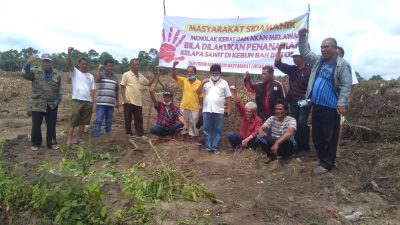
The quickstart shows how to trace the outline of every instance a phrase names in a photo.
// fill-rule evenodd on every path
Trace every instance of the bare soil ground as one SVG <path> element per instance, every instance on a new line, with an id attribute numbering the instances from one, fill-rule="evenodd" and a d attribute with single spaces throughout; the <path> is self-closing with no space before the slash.
<path id="1" fill-rule="evenodd" d="M 331 172 L 317 176 L 311 173 L 317 158 L 313 149 L 310 156 L 299 158 L 293 157 L 285 162 L 278 160 L 268 163 L 265 155 L 259 150 L 232 151 L 226 138 L 223 139 L 221 154 L 210 154 L 200 148 L 195 141 L 181 141 L 173 140 L 156 146 L 164 162 L 172 168 L 178 168 L 185 173 L 195 171 L 194 182 L 204 183 L 223 203 L 215 204 L 204 201 L 199 203 L 185 202 L 165 202 L 152 206 L 152 224 L 269 224 L 327 224 L 331 225 L 348 224 L 380 224 L 395 225 L 400 223 L 400 147 L 398 131 L 399 127 L 399 86 L 387 87 L 383 94 L 379 85 L 371 87 L 363 83 L 360 92 L 352 104 L 345 128 L 345 136 L 335 168 Z M 26 113 L 26 105 L 31 93 L 30 83 L 12 74 L 2 73 L 0 77 L 0 139 L 7 140 L 7 147 L 2 154 L 3 165 L 11 166 L 18 164 L 26 169 L 28 177 L 35 177 L 35 168 L 45 161 L 58 162 L 62 156 L 59 151 L 43 149 L 37 152 L 30 151 L 28 137 L 31 127 L 31 119 Z M 120 158 L 115 167 L 121 170 L 126 171 L 139 162 L 146 162 L 148 170 L 159 167 L 161 163 L 147 141 L 136 141 L 140 148 L 134 150 L 124 132 L 122 109 L 115 112 L 112 134 L 93 140 L 88 133 L 84 133 L 87 144 L 94 143 L 98 152 L 111 152 L 109 147 L 116 143 L 125 150 L 120 153 L 111 153 Z M 66 136 L 61 134 L 66 130 L 70 111 L 71 87 L 64 73 L 63 88 L 63 100 L 59 110 L 57 129 L 59 143 L 66 143 Z M 117 209 L 123 206 L 122 196 L 113 192 L 113 187 L 104 186 L 103 191 L 107 193 L 106 201 L 110 209 Z M 238 130 L 239 118 L 234 116 L 225 122 L 224 131 Z M 144 92 L 144 123 L 146 128 L 150 102 L 148 94 Z M 349 221 L 341 215 L 354 211 L 362 212 L 361 218 L 356 221 Z M 22 215 L 17 224 L 37 224 L 30 213 Z M 163 83 L 167 83 L 179 94 L 179 90 L 169 76 L 161 78 Z M 150 126 L 154 124 L 155 110 L 151 108 Z M 235 84 L 235 78 L 228 77 L 229 84 Z M 242 87 L 242 79 L 237 81 L 238 87 Z M 374 94 L 375 88 L 380 93 Z M 253 97 L 243 96 L 244 99 Z M 176 96 L 175 102 L 180 100 Z"/>

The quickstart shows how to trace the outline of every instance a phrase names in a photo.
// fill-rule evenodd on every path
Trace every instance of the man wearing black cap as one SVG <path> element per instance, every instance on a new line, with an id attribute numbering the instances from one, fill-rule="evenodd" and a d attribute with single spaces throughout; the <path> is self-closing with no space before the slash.
<path id="1" fill-rule="evenodd" d="M 50 54 L 44 53 L 41 58 L 41 67 L 35 66 L 31 69 L 31 64 L 36 60 L 36 56 L 30 56 L 27 61 L 27 63 L 23 66 L 24 78 L 32 82 L 32 92 L 33 92 L 29 106 L 32 113 L 31 150 L 36 151 L 38 150 L 42 143 L 42 138 L 41 125 L 44 117 L 47 125 L 46 142 L 48 149 L 58 149 L 59 147 L 56 141 L 56 125 L 58 106 L 61 100 L 61 76 L 52 66 L 52 60 Z"/>
<path id="2" fill-rule="evenodd" d="M 150 87 L 150 95 L 153 102 L 154 106 L 158 113 L 157 116 L 157 120 L 156 125 L 151 128 L 150 129 L 151 134 L 158 135 L 160 141 L 167 136 L 171 136 L 176 134 L 179 129 L 187 130 L 187 125 L 180 111 L 179 107 L 173 104 L 173 95 L 172 91 L 167 91 L 163 92 L 163 102 L 156 100 L 155 94 L 154 87 Z"/>

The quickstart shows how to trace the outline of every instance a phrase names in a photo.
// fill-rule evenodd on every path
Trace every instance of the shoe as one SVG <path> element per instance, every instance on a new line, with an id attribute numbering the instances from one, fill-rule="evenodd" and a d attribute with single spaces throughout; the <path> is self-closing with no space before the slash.
<path id="1" fill-rule="evenodd" d="M 203 146 L 204 143 L 204 139 L 202 138 L 197 140 L 197 145 L 199 146 Z"/>
<path id="2" fill-rule="evenodd" d="M 267 159 L 263 161 L 265 164 L 268 164 L 276 160 L 278 158 L 274 158 L 268 157 Z"/>
<path id="3" fill-rule="evenodd" d="M 31 146 L 30 150 L 31 149 L 33 151 L 38 151 L 39 149 L 39 147 L 37 146 Z"/>
<path id="4" fill-rule="evenodd" d="M 301 151 L 295 155 L 295 158 L 302 158 L 310 156 L 309 155 L 309 151 Z"/>
<path id="5" fill-rule="evenodd" d="M 209 153 L 218 154 L 221 152 L 217 149 L 210 149 L 212 150 L 206 149 Z"/>
<path id="6" fill-rule="evenodd" d="M 280 161 L 289 161 L 287 160 L 291 157 L 289 156 L 281 156 L 280 159 Z"/>
<path id="7" fill-rule="evenodd" d="M 59 149 L 59 145 L 57 144 L 53 144 L 50 149 L 54 150 L 58 150 Z"/>
<path id="8" fill-rule="evenodd" d="M 320 161 L 319 160 L 311 162 L 312 165 L 315 166 L 320 166 Z"/>
<path id="9" fill-rule="evenodd" d="M 143 135 L 138 137 L 141 138 L 143 140 L 148 140 L 148 137 Z"/>
<path id="10" fill-rule="evenodd" d="M 313 172 L 315 173 L 313 174 L 322 174 L 328 172 L 328 170 L 321 166 L 317 166 L 319 167 L 314 168 Z"/>
<path id="11" fill-rule="evenodd" d="M 84 143 L 86 142 L 81 139 L 77 140 L 75 140 L 71 143 L 74 144 L 86 144 Z"/>

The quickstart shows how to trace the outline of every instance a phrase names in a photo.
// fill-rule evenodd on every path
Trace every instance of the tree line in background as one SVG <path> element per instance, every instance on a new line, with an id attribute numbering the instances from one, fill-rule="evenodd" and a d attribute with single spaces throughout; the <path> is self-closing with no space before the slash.
<path id="1" fill-rule="evenodd" d="M 90 69 L 95 70 L 99 64 L 102 64 L 106 59 L 110 59 L 114 60 L 114 72 L 118 74 L 124 73 L 130 69 L 130 65 L 129 63 L 130 59 L 124 58 L 120 61 L 116 60 L 112 55 L 107 52 L 100 53 L 93 49 L 92 49 L 87 52 L 82 52 L 76 49 L 72 53 L 72 57 L 76 65 L 79 58 L 84 57 L 88 58 L 90 62 Z M 25 48 L 20 51 L 14 50 L 13 49 L 6 51 L 0 53 L 0 69 L 6 71 L 21 71 L 22 67 L 27 60 L 29 56 L 34 55 L 40 56 L 41 52 L 31 47 Z M 153 48 L 147 52 L 143 50 L 139 52 L 137 57 L 140 62 L 140 70 L 143 71 L 151 70 L 157 67 L 159 63 L 159 51 Z M 59 71 L 68 72 L 67 53 L 61 52 L 63 53 L 53 53 L 52 56 L 53 63 L 53 67 Z M 35 64 L 40 65 L 36 61 Z"/>
<path id="2" fill-rule="evenodd" d="M 129 58 L 124 58 L 120 61 L 116 60 L 112 55 L 107 52 L 100 53 L 93 49 L 92 49 L 87 52 L 82 52 L 76 49 L 72 53 L 73 61 L 77 64 L 78 59 L 82 57 L 88 58 L 90 62 L 90 70 L 95 70 L 99 64 L 103 63 L 106 59 L 110 59 L 114 60 L 114 72 L 118 74 L 122 74 L 130 69 Z M 23 65 L 31 55 L 36 55 L 40 56 L 41 52 L 31 47 L 25 48 L 18 52 L 18 51 L 12 49 L 4 52 L 0 52 L 0 70 L 15 72 L 16 71 L 21 71 Z M 137 57 L 140 62 L 140 71 L 154 70 L 159 65 L 159 53 L 157 49 L 152 48 L 147 52 L 143 50 L 139 52 Z M 68 72 L 67 53 L 62 52 L 62 53 L 52 53 L 53 66 L 59 71 Z M 374 75 L 368 80 L 385 80 L 379 75 Z M 165 75 L 169 71 L 167 68 L 160 68 L 160 73 Z M 364 80 L 358 72 L 356 72 L 359 81 Z M 39 62 L 35 62 L 38 66 Z"/>

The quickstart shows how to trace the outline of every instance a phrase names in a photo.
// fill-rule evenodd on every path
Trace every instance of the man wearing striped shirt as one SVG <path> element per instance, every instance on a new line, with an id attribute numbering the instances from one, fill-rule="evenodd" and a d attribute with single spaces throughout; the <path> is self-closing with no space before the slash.
<path id="1" fill-rule="evenodd" d="M 317 55 L 308 48 L 307 29 L 303 28 L 299 30 L 299 49 L 302 56 L 312 67 L 306 95 L 306 99 L 311 99 L 312 107 L 312 136 L 315 148 L 319 158 L 319 166 L 314 169 L 315 174 L 325 173 L 331 170 L 335 164 L 337 149 L 337 145 L 340 126 L 340 116 L 346 112 L 348 107 L 348 100 L 351 90 L 352 80 L 350 63 L 338 56 L 337 49 L 337 41 L 333 38 L 327 38 L 322 41 L 321 48 L 321 55 Z"/>
<path id="2" fill-rule="evenodd" d="M 261 147 L 267 154 L 270 159 L 273 160 L 277 159 L 277 156 L 281 156 L 281 160 L 287 160 L 290 156 L 296 152 L 296 145 L 294 137 L 296 130 L 297 124 L 296 119 L 288 115 L 288 106 L 286 102 L 281 99 L 277 99 L 275 107 L 275 115 L 268 118 L 260 128 L 258 133 L 260 142 L 259 143 Z M 268 134 L 267 130 L 270 130 L 270 134 Z"/>
<path id="3" fill-rule="evenodd" d="M 95 125 L 93 131 L 93 137 L 98 137 L 100 134 L 101 126 L 104 118 L 105 122 L 105 131 L 107 134 L 111 132 L 111 128 L 114 109 L 114 107 L 118 107 L 118 103 L 119 89 L 118 80 L 113 72 L 113 65 L 114 63 L 112 59 L 107 59 L 104 63 L 99 65 L 96 73 L 95 80 L 98 85 L 97 93 L 96 110 L 96 118 Z"/>

